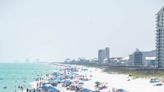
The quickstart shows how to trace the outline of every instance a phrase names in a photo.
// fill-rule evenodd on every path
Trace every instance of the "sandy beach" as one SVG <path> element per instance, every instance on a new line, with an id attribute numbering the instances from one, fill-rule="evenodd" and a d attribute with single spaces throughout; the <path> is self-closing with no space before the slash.
<path id="1" fill-rule="evenodd" d="M 100 69 L 96 68 L 88 68 L 88 71 L 85 71 L 84 74 L 88 76 L 92 75 L 92 77 L 88 77 L 91 79 L 88 81 L 84 81 L 83 88 L 86 88 L 92 90 L 96 90 L 95 83 L 97 81 L 102 82 L 100 83 L 105 83 L 107 87 L 107 88 L 100 90 L 100 92 L 112 92 L 112 90 L 113 88 L 118 89 L 124 89 L 128 91 L 129 92 L 164 92 L 164 84 L 161 86 L 154 86 L 154 84 L 150 83 L 150 79 L 143 79 L 139 78 L 137 79 L 133 79 L 127 75 L 121 74 L 111 73 L 111 74 L 104 72 Z M 60 84 L 56 87 L 56 88 L 60 90 L 60 92 L 76 92 L 74 91 L 68 90 Z M 34 88 L 36 88 L 37 82 L 33 82 L 32 84 L 31 82 L 31 87 Z M 130 79 L 130 81 L 127 80 Z M 78 65 L 77 67 L 79 67 Z"/>
<path id="2" fill-rule="evenodd" d="M 120 88 L 128 90 L 130 92 L 164 92 L 164 86 L 154 86 L 153 84 L 149 83 L 149 80 L 151 79 L 140 79 L 142 78 L 134 79 L 130 78 L 128 75 L 118 74 L 110 74 L 103 72 L 101 71 L 103 70 L 92 68 L 89 69 L 93 72 L 92 73 L 93 77 L 91 81 L 88 81 L 88 83 L 85 83 L 84 85 L 85 87 L 89 87 L 93 89 L 94 88 L 90 85 L 89 85 L 90 83 L 89 82 L 93 82 L 98 80 L 103 82 L 107 82 L 108 88 L 101 91 L 104 92 L 108 92 L 106 91 L 111 90 L 111 88 Z M 131 79 L 131 81 L 128 81 L 126 80 Z"/>

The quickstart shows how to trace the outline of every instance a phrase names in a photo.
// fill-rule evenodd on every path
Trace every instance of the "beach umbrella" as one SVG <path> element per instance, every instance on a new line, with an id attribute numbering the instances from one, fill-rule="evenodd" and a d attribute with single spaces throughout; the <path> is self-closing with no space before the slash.
<path id="1" fill-rule="evenodd" d="M 84 82 L 80 81 L 79 84 L 84 84 Z"/>
<path id="2" fill-rule="evenodd" d="M 95 82 L 96 85 L 100 85 L 100 82 L 98 81 Z"/>
<path id="3" fill-rule="evenodd" d="M 47 88 L 48 92 L 58 92 L 58 90 L 54 87 L 50 86 Z"/>
<path id="4" fill-rule="evenodd" d="M 53 85 L 50 84 L 43 84 L 42 88 L 47 90 L 48 88 L 49 87 Z"/>
<path id="5" fill-rule="evenodd" d="M 49 87 L 53 86 L 50 84 L 45 84 L 44 86 Z"/>
<path id="6" fill-rule="evenodd" d="M 81 90 L 83 91 L 81 92 L 92 92 L 92 90 L 85 88 Z"/>
<path id="7" fill-rule="evenodd" d="M 69 80 L 65 80 L 64 83 L 66 85 L 70 85 L 72 82 Z"/>
<path id="8" fill-rule="evenodd" d="M 117 92 L 128 92 L 126 90 L 122 89 L 118 89 Z"/>
<path id="9" fill-rule="evenodd" d="M 50 84 L 45 84 L 45 86 L 44 84 L 42 88 L 46 90 L 48 90 L 48 92 L 58 92 L 58 89 L 57 89 Z"/>

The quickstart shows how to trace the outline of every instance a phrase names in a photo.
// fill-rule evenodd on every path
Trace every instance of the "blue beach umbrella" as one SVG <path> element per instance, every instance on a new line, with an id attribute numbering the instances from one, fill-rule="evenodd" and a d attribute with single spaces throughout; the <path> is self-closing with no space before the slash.
<path id="1" fill-rule="evenodd" d="M 51 86 L 50 86 L 46 89 L 48 89 L 48 92 L 58 92 L 58 89 L 55 88 Z"/>
<path id="2" fill-rule="evenodd" d="M 118 89 L 117 92 L 128 92 L 126 90 L 122 89 Z"/>

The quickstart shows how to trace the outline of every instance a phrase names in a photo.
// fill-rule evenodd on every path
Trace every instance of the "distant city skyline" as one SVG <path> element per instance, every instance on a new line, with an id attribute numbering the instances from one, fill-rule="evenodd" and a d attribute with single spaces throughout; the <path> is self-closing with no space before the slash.
<path id="1" fill-rule="evenodd" d="M 155 48 L 156 20 L 156 15 L 159 10 L 164 6 L 164 0 L 105 0 L 41 0 L 5 0 L 0 2 L 0 41 L 0 62 L 7 61 L 25 60 L 27 57 L 34 61 L 37 58 L 41 60 L 45 60 L 62 61 L 67 58 L 71 58 L 72 59 L 80 57 L 92 58 L 96 58 L 98 49 L 106 47 L 110 47 L 110 57 L 118 56 L 122 56 L 124 57 L 130 55 L 137 47 L 142 51 L 147 51 L 157 49 Z"/>

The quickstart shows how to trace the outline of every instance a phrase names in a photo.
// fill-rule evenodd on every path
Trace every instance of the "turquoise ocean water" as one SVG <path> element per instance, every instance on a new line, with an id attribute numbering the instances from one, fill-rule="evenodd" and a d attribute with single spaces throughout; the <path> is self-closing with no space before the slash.
<path id="1" fill-rule="evenodd" d="M 22 63 L 0 63 L 0 92 L 15 92 L 15 88 L 16 90 L 16 92 L 21 92 L 21 91 L 17 89 L 19 85 L 23 85 L 25 87 L 29 87 L 30 82 L 35 81 L 35 79 L 39 77 L 39 76 L 43 76 L 47 74 L 52 72 L 54 68 L 50 65 L 46 64 L 38 64 Z M 7 88 L 4 88 L 5 87 Z"/>

